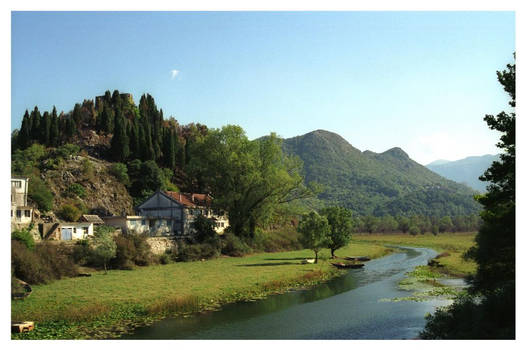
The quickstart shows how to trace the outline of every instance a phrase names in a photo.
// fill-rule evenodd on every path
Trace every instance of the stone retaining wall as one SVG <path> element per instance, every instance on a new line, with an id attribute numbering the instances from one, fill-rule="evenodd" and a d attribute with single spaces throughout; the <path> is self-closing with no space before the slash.
<path id="1" fill-rule="evenodd" d="M 174 250 L 177 246 L 174 240 L 171 239 L 166 237 L 149 237 L 148 239 L 147 237 L 147 242 L 150 246 L 153 254 L 160 255 L 164 253 L 167 249 Z"/>

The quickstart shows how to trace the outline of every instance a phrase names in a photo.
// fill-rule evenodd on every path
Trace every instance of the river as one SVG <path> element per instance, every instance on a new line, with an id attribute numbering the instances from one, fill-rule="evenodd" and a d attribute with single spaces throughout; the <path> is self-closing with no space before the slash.
<path id="1" fill-rule="evenodd" d="M 204 313 L 185 318 L 173 318 L 160 321 L 150 326 L 138 328 L 131 334 L 124 335 L 121 339 L 410 339 L 415 338 L 425 325 L 425 315 L 432 312 L 437 307 L 451 303 L 449 299 L 437 298 L 425 301 L 389 301 L 389 299 L 408 297 L 412 293 L 398 289 L 398 283 L 405 277 L 405 273 L 411 271 L 418 265 L 425 265 L 428 259 L 433 258 L 437 253 L 431 249 L 421 248 L 399 247 L 400 251 L 385 257 L 367 262 L 363 269 L 349 271 L 346 275 L 334 279 L 309 290 L 293 291 L 253 302 L 243 302 L 226 305 L 219 311 Z"/>

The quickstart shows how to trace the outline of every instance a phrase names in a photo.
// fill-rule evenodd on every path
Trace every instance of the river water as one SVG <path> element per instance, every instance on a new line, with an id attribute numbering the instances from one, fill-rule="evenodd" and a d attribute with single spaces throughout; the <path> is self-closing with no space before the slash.
<path id="1" fill-rule="evenodd" d="M 408 297 L 412 293 L 398 289 L 398 282 L 405 277 L 405 273 L 411 271 L 417 266 L 426 264 L 427 260 L 436 256 L 436 252 L 426 248 L 399 247 L 401 251 L 385 257 L 367 262 L 363 269 L 349 271 L 346 275 L 334 279 L 309 290 L 292 291 L 281 295 L 274 295 L 262 300 L 225 305 L 221 310 L 200 314 L 186 318 L 178 318 L 166 319 L 149 326 L 136 329 L 133 334 L 124 335 L 122 339 L 410 339 L 415 338 L 425 325 L 425 314 L 433 312 L 436 307 L 447 305 L 452 301 L 445 299 L 437 298 L 425 301 L 389 301 L 389 299 Z"/>

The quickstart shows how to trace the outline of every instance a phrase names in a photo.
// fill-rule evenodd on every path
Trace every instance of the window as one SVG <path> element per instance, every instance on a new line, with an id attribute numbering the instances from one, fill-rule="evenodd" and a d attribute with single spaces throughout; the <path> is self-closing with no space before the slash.
<path id="1" fill-rule="evenodd" d="M 88 227 L 84 227 L 83 229 L 84 233 L 84 235 L 88 235 L 89 230 Z"/>
<path id="2" fill-rule="evenodd" d="M 170 227 L 172 226 L 172 220 L 167 220 L 166 223 L 167 226 Z"/>
<path id="3" fill-rule="evenodd" d="M 142 219 L 144 220 L 141 220 L 141 223 L 143 226 L 146 225 L 146 220 Z"/>
<path id="4" fill-rule="evenodd" d="M 13 210 L 11 210 L 11 217 L 13 217 Z"/>
<path id="5" fill-rule="evenodd" d="M 73 233 L 76 233 L 77 231 L 77 229 L 75 228 L 73 228 Z"/>
<path id="6" fill-rule="evenodd" d="M 12 183 L 13 187 L 17 188 L 21 188 L 21 186 L 22 182 L 20 181 L 12 181 Z"/>
<path id="7" fill-rule="evenodd" d="M 22 213 L 21 210 L 16 210 L 16 214 L 17 218 L 21 218 Z"/>
<path id="8" fill-rule="evenodd" d="M 30 217 L 31 215 L 30 210 L 26 210 L 25 209 L 24 214 L 26 217 Z"/>

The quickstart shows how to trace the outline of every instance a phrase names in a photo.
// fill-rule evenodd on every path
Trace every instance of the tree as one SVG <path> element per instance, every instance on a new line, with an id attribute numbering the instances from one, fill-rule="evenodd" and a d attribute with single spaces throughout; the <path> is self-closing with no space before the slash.
<path id="1" fill-rule="evenodd" d="M 457 299 L 451 307 L 439 310 L 427 318 L 427 324 L 420 336 L 427 339 L 515 339 L 515 333 L 515 174 L 515 112 L 502 112 L 496 116 L 486 115 L 484 119 L 490 128 L 502 133 L 498 147 L 503 150 L 499 161 L 495 161 L 479 179 L 490 182 L 487 193 L 476 198 L 484 206 L 481 213 L 482 223 L 475 239 L 476 245 L 469 250 L 465 256 L 474 260 L 478 264 L 476 274 L 469 279 L 470 286 L 468 295 Z M 497 73 L 499 81 L 511 98 L 509 105 L 515 108 L 515 63 L 507 65 L 507 69 Z"/>
<path id="2" fill-rule="evenodd" d="M 298 225 L 298 232 L 301 234 L 299 240 L 303 247 L 314 251 L 315 255 L 315 263 L 317 263 L 319 251 L 326 246 L 330 231 L 330 227 L 327 218 L 314 212 L 312 212 L 302 218 Z"/>
<path id="3" fill-rule="evenodd" d="M 331 257 L 334 258 L 334 253 L 336 250 L 345 246 L 350 243 L 352 231 L 352 213 L 350 210 L 340 207 L 328 207 L 330 208 L 325 208 L 320 211 L 320 215 L 324 216 L 327 218 L 330 228 L 327 240 L 327 245 L 331 252 Z"/>
<path id="4" fill-rule="evenodd" d="M 371 215 L 367 215 L 369 216 L 364 217 L 363 222 L 364 228 L 366 232 L 371 233 L 376 231 L 378 226 L 378 219 L 375 217 Z"/>
<path id="5" fill-rule="evenodd" d="M 126 132 L 126 127 L 124 118 L 121 111 L 117 110 L 115 119 L 115 123 L 114 134 L 111 141 L 111 147 L 110 149 L 111 157 L 114 161 L 119 162 L 125 161 L 128 157 L 130 153 L 129 146 L 129 138 Z"/>
<path id="6" fill-rule="evenodd" d="M 190 179 L 195 179 L 199 188 L 208 191 L 214 195 L 213 206 L 217 209 L 227 211 L 233 233 L 238 236 L 253 237 L 256 226 L 266 217 L 270 215 L 282 204 L 290 202 L 296 199 L 309 197 L 313 194 L 303 183 L 303 178 L 300 173 L 302 168 L 302 162 L 297 158 L 289 158 L 282 153 L 280 140 L 273 134 L 266 138 L 253 141 L 249 141 L 244 132 L 239 126 L 228 125 L 220 129 L 211 129 L 201 141 L 192 143 L 192 155 L 186 169 Z"/>
<path id="7" fill-rule="evenodd" d="M 214 220 L 208 218 L 200 214 L 193 221 L 192 225 L 195 230 L 195 237 L 198 243 L 202 243 L 208 240 L 212 239 L 217 238 L 217 234 L 214 228 L 215 228 L 216 224 Z"/>
<path id="8" fill-rule="evenodd" d="M 450 216 L 445 216 L 441 218 L 438 225 L 439 227 L 439 232 L 441 233 L 445 232 L 449 232 L 451 231 L 453 227 L 453 223 Z"/>
<path id="9" fill-rule="evenodd" d="M 105 273 L 107 273 L 107 264 L 110 260 L 116 256 L 116 251 L 117 247 L 112 235 L 113 228 L 107 228 L 107 226 L 101 226 L 96 229 L 94 237 L 92 243 L 92 251 L 93 257 L 96 261 L 104 266 Z"/>

